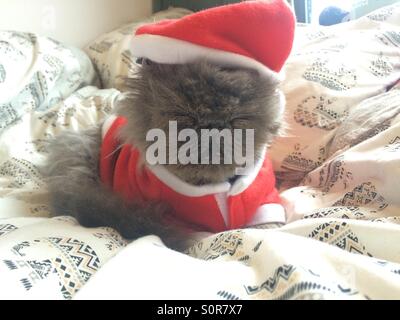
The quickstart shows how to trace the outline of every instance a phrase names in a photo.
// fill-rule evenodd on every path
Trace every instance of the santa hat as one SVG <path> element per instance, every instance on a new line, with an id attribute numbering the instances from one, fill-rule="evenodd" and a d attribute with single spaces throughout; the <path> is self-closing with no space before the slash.
<path id="1" fill-rule="evenodd" d="M 294 36 L 295 20 L 293 12 L 284 0 L 270 0 L 268 1 L 249 1 L 207 9 L 175 20 L 166 20 L 156 23 L 143 26 L 137 30 L 132 42 L 132 54 L 138 58 L 146 58 L 158 63 L 173 64 L 181 64 L 204 60 L 212 62 L 222 66 L 229 66 L 240 67 L 257 70 L 261 75 L 277 75 L 285 62 L 291 51 Z"/>

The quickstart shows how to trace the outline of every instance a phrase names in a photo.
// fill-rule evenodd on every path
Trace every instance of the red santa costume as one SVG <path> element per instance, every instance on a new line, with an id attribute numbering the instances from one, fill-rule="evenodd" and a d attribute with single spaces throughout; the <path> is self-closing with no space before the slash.
<path id="1" fill-rule="evenodd" d="M 179 179 L 161 165 L 152 166 L 148 165 L 140 166 L 142 156 L 134 146 L 120 143 L 117 134 L 127 121 L 120 117 L 111 117 L 103 124 L 103 141 L 100 158 L 100 170 L 101 180 L 128 201 L 160 200 L 169 203 L 174 210 L 173 214 L 179 220 L 195 226 L 200 230 L 216 232 L 269 222 L 285 222 L 285 213 L 275 186 L 275 179 L 271 162 L 267 156 L 256 164 L 250 174 L 238 178 L 233 184 L 226 182 L 218 184 L 197 186 L 191 185 Z M 261 76 L 272 76 L 277 77 L 291 50 L 293 41 L 295 20 L 292 11 L 283 0 L 251 1 L 204 10 L 177 20 L 166 20 L 139 28 L 133 38 L 131 51 L 136 58 L 146 58 L 159 63 L 174 64 L 181 64 L 204 60 L 220 65 L 240 67 L 257 70 Z"/>

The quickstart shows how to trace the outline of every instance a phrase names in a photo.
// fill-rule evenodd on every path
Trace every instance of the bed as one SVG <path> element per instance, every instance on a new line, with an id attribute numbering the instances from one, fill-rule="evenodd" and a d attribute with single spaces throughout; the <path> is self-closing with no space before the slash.
<path id="1" fill-rule="evenodd" d="M 287 213 L 287 224 L 272 224 L 215 234 L 199 234 L 191 247 L 183 254 L 167 249 L 158 237 L 150 236 L 129 242 L 111 228 L 82 228 L 72 217 L 50 217 L 46 186 L 38 169 L 45 162 L 49 140 L 64 130 L 83 130 L 101 121 L 112 112 L 118 98 L 122 77 L 133 74 L 138 66 L 128 50 L 130 36 L 140 24 L 159 19 L 179 17 L 189 13 L 184 9 L 174 8 L 157 13 L 146 20 L 124 25 L 116 30 L 102 35 L 82 50 L 36 34 L 10 31 L 0 33 L 0 299 L 218 299 L 227 300 L 250 299 L 400 299 L 400 3 L 378 10 L 354 21 L 329 27 L 298 25 L 293 53 L 285 66 L 286 80 L 281 84 L 287 100 L 285 134 L 277 139 L 269 151 L 278 179 L 278 185 Z"/>

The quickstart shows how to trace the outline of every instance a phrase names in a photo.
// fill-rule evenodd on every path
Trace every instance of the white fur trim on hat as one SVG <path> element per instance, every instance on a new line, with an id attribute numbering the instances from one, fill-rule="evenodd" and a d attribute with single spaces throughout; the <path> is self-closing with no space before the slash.
<path id="1" fill-rule="evenodd" d="M 229 67 L 240 67 L 255 70 L 262 76 L 274 77 L 282 81 L 282 75 L 268 68 L 258 61 L 242 55 L 197 45 L 189 42 L 163 36 L 147 34 L 134 36 L 131 45 L 131 51 L 133 55 L 138 58 L 147 58 L 157 63 L 170 64 L 183 64 L 203 60 L 215 63 L 222 66 Z"/>

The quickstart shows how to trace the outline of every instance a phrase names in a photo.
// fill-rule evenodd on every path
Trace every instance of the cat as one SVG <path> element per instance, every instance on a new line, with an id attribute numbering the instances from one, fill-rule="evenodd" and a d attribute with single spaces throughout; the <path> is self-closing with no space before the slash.
<path id="1" fill-rule="evenodd" d="M 279 82 L 275 76 L 260 76 L 256 71 L 244 69 L 223 67 L 204 61 L 180 65 L 155 63 L 145 59 L 135 76 L 125 79 L 125 86 L 116 112 L 128 121 L 120 133 L 121 141 L 134 145 L 144 155 L 151 142 L 146 140 L 146 133 L 153 128 L 159 128 L 168 132 L 168 122 L 177 121 L 178 129 L 191 128 L 197 132 L 205 128 L 230 129 L 254 129 L 254 148 L 256 158 L 261 157 L 265 148 L 279 132 L 282 124 L 282 96 L 279 89 Z M 46 166 L 42 169 L 48 185 L 51 206 L 53 215 L 69 215 L 75 217 L 83 227 L 112 227 L 127 239 L 135 239 L 147 235 L 154 234 L 160 237 L 168 247 L 182 251 L 189 232 L 180 226 L 179 221 L 165 220 L 171 209 L 168 204 L 157 201 L 149 201 L 145 203 L 137 203 L 133 201 L 124 201 L 121 195 L 114 192 L 101 181 L 99 169 L 99 158 L 102 141 L 101 125 L 82 132 L 65 132 L 57 136 L 49 145 L 49 154 Z M 235 171 L 237 164 L 165 164 L 166 169 L 180 179 L 192 185 L 199 186 L 235 180 L 236 175 Z M 142 158 L 142 163 L 146 166 L 146 159 Z"/>

